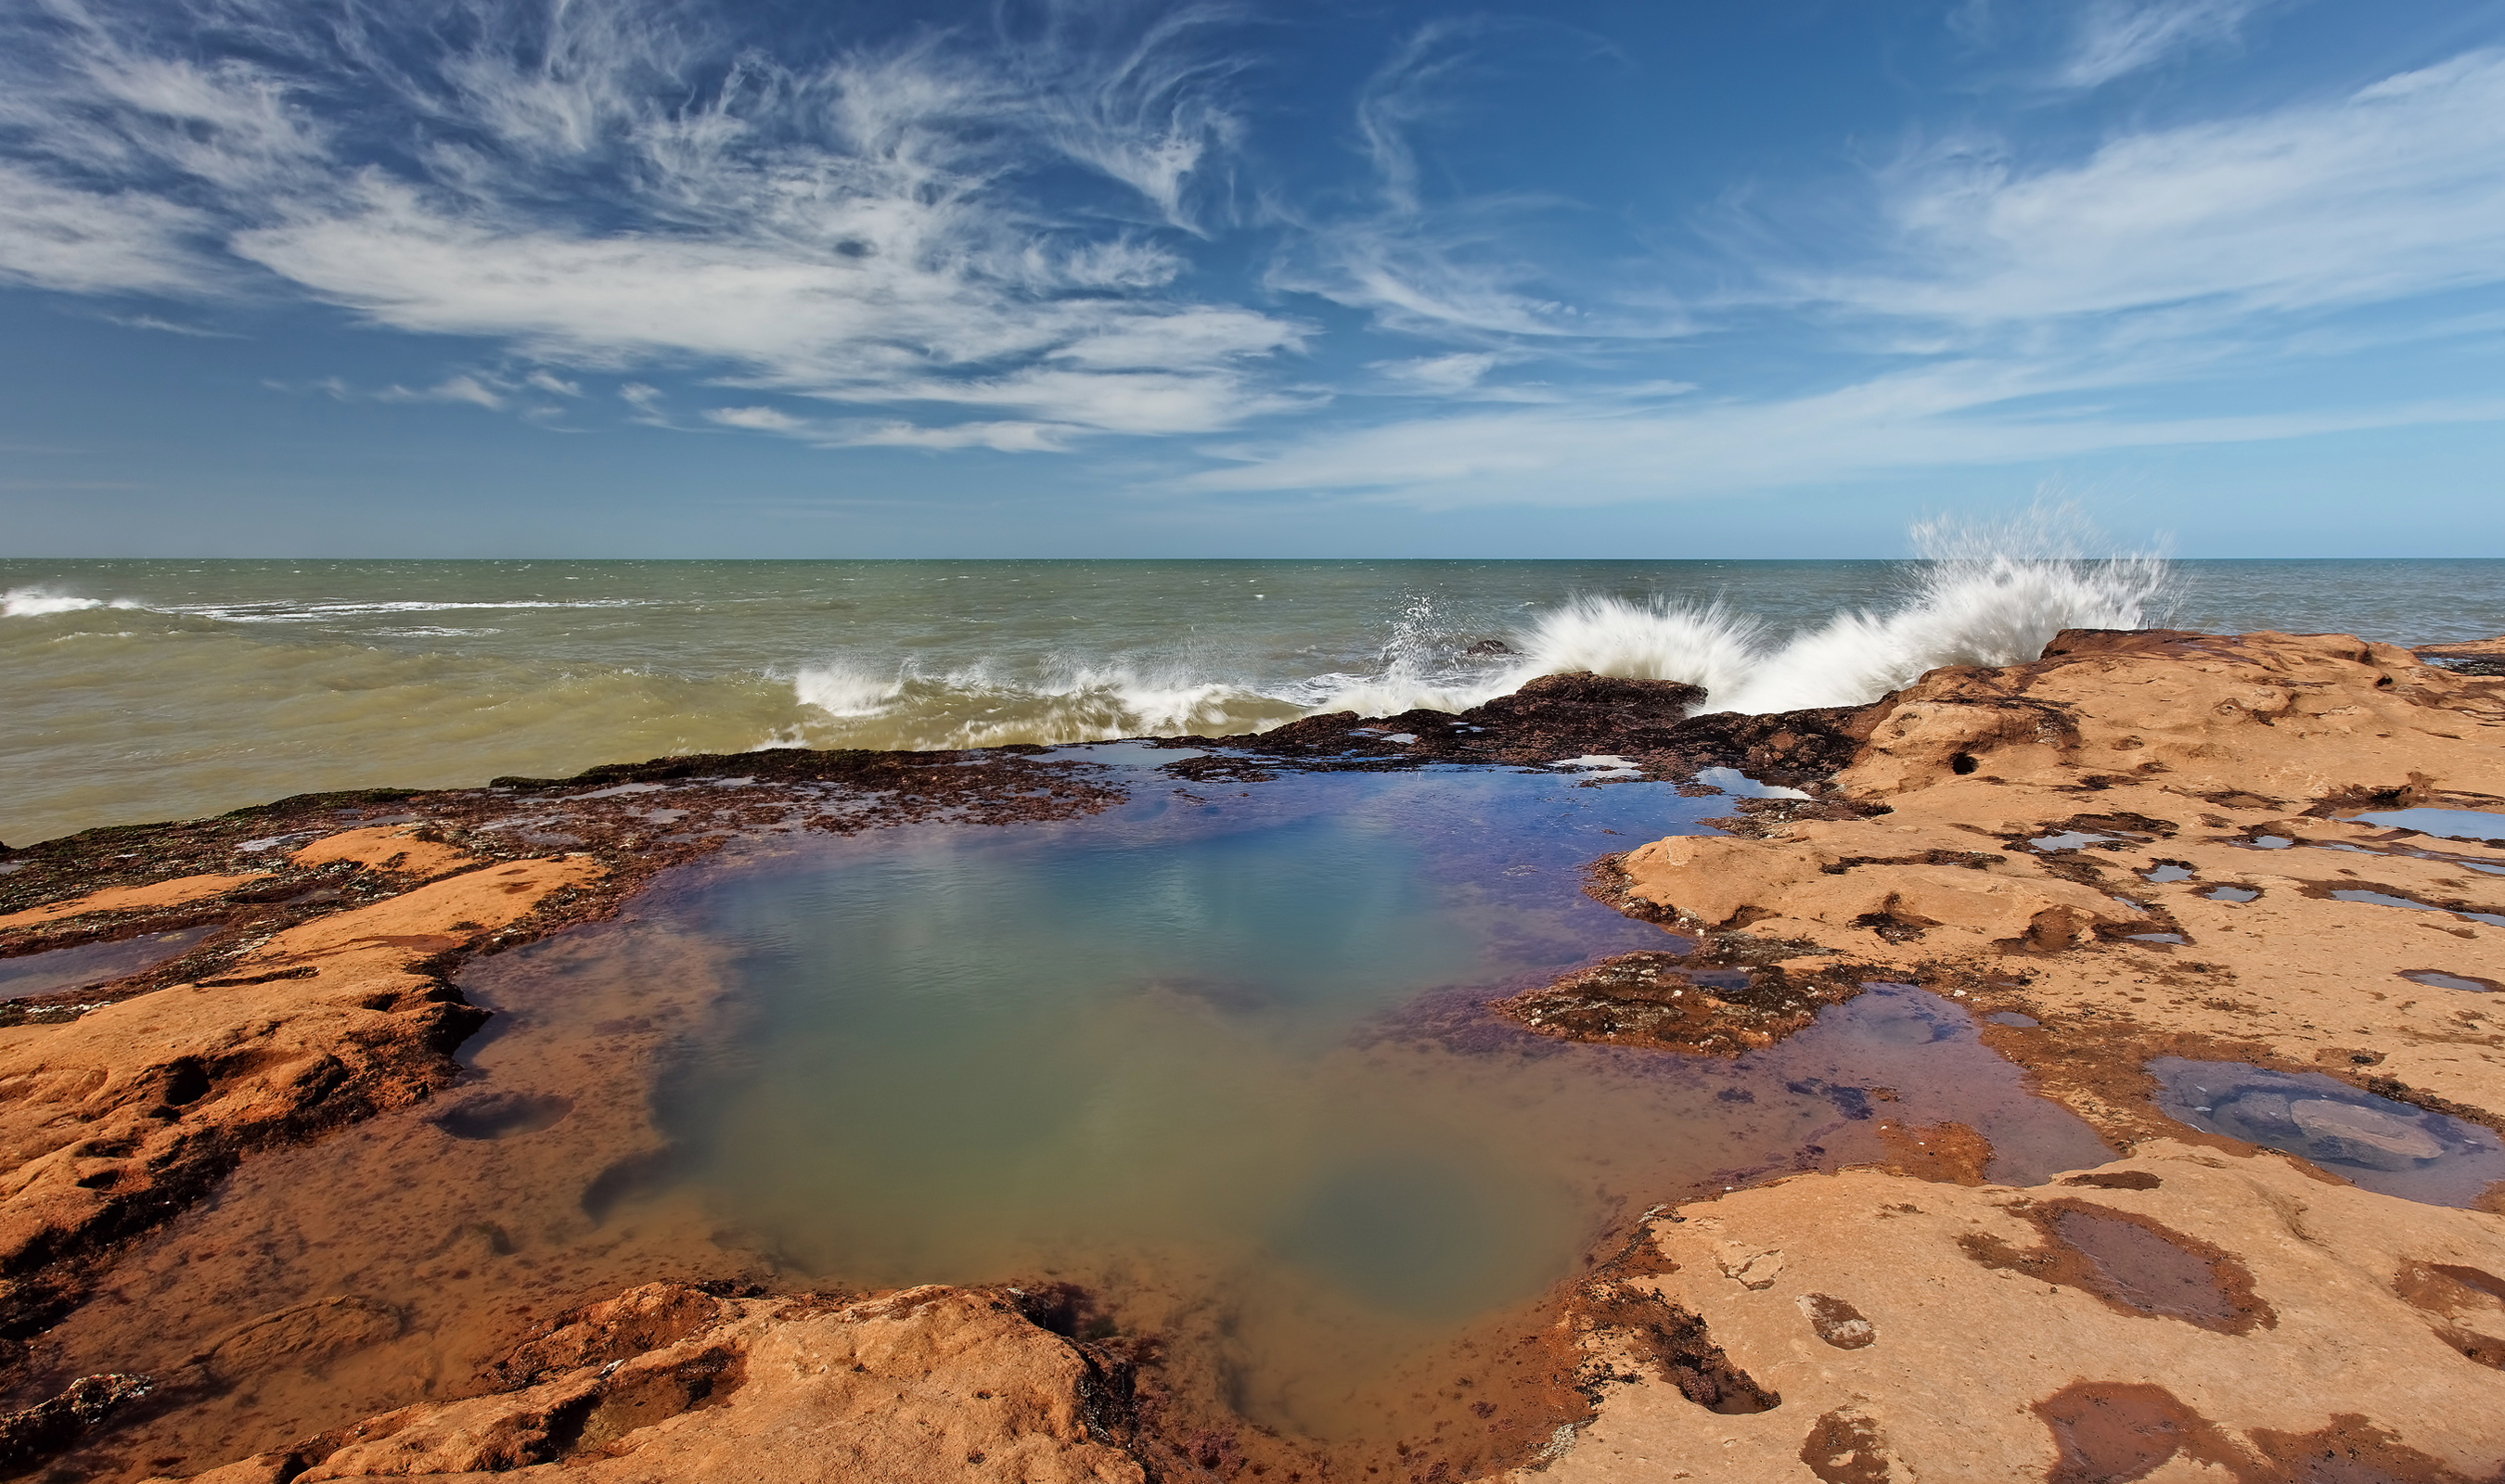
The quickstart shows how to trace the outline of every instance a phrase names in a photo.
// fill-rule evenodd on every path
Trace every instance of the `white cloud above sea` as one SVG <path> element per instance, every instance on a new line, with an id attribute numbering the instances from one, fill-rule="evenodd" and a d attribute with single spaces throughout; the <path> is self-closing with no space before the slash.
<path id="1" fill-rule="evenodd" d="M 1203 62 L 1160 49 L 1188 39 L 1199 13 L 1175 10 L 1103 55 L 1085 34 L 1046 35 L 1018 53 L 1026 77 L 927 41 L 796 70 L 743 51 L 724 61 L 659 4 L 558 8 L 538 33 L 512 7 L 437 7 L 482 35 L 452 54 L 392 60 L 411 40 L 354 8 L 327 37 L 277 0 L 245 0 L 218 10 L 229 42 L 289 37 L 292 61 L 197 65 L 165 54 L 200 38 L 148 32 L 142 18 L 60 0 L 38 26 L 18 17 L 13 98 L 0 115 L 18 146 L 0 167 L 0 275 L 57 292 L 208 295 L 273 292 L 272 279 L 397 330 L 496 338 L 553 367 L 614 370 L 694 361 L 752 387 L 855 402 L 916 402 L 1042 413 L 1072 431 L 1204 432 L 1289 403 L 1253 384 L 1245 364 L 1297 352 L 1305 327 L 1258 307 L 1199 302 L 1173 288 L 1184 265 L 1155 235 L 1189 220 L 1194 168 L 1232 123 L 1203 86 Z M 405 137 L 359 142 L 316 123 L 311 101 L 341 89 L 345 73 L 397 107 Z M 1073 165 L 1095 171 L 1114 199 L 1057 216 L 1022 179 Z M 269 276 L 247 287 L 244 263 Z"/>
<path id="2" fill-rule="evenodd" d="M 0 0 L 0 284 L 68 295 L 254 307 L 313 301 L 369 329 L 445 344 L 452 364 L 343 367 L 321 388 L 367 400 L 764 436 L 816 446 L 1082 456 L 1119 442 L 1126 488 L 1185 497 L 1305 489 L 1422 505 L 1624 501 L 1838 482 L 1889 471 L 2498 419 L 2496 399 L 2398 387 L 2153 408 L 2162 389 L 2222 385 L 2475 329 L 2496 306 L 2438 300 L 2505 285 L 2505 51 L 2474 49 L 2359 78 L 2095 113 L 2093 125 L 2045 126 L 2045 112 L 2133 93 L 2245 47 L 2288 9 L 2261 0 L 2088 0 L 2038 25 L 2014 110 L 1976 110 L 1897 149 L 1821 139 L 1791 179 L 1735 178 L 1669 222 L 1578 197 L 1570 181 L 1456 169 L 1454 138 L 1513 147 L 1558 94 L 1525 92 L 1527 70 L 1628 65 L 1591 37 L 1467 14 L 1403 22 L 1305 110 L 1336 120 L 1330 169 L 1263 150 L 1281 109 L 1250 100 L 1275 43 L 1238 8 L 1049 0 L 848 44 L 766 45 L 695 0 L 533 7 L 502 0 L 412 0 L 405 7 L 236 0 L 181 8 Z M 1637 171 L 1680 142 L 1594 136 Z M 206 338 L 160 314 L 116 322 Z"/>
<path id="3" fill-rule="evenodd" d="M 2311 309 L 2396 298 L 2505 276 L 2505 51 L 2481 51 L 2379 81 L 2343 97 L 2236 119 L 2117 135 L 2078 162 L 2029 169 L 2007 150 L 1964 144 L 1894 162 L 1881 176 L 1877 261 L 1855 270 L 1789 276 L 1801 297 L 1878 315 L 1975 324 L 2032 321 L 2209 301 L 2222 314 Z"/>
<path id="4" fill-rule="evenodd" d="M 2117 449 L 2266 441 L 2332 432 L 2505 419 L 2505 398 L 2465 396 L 2221 416 L 2118 416 L 2103 405 L 2114 395 L 2337 354 L 2352 345 L 2392 344 L 2477 332 L 2450 306 L 2380 320 L 2372 331 L 2317 329 L 2322 316 L 2505 282 L 2505 52 L 2477 51 L 2336 96 L 2236 119 L 2117 134 L 2078 160 L 2029 167 L 2015 149 L 1962 145 L 1921 152 L 1879 168 L 1851 268 L 1768 266 L 1759 284 L 1725 296 L 1728 314 L 1773 306 L 1929 363 L 1771 399 L 1716 393 L 1669 412 L 1610 405 L 1426 415 L 1217 452 L 1235 462 L 1185 476 L 1181 486 L 1204 493 L 1332 489 L 1397 493 L 1422 504 L 1586 503 L 1827 483 L 1920 466 L 2030 462 Z"/>

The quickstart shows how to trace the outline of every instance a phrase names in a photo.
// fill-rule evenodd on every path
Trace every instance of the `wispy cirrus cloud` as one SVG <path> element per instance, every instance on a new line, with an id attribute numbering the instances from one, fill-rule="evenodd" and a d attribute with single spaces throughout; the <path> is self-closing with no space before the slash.
<path id="1" fill-rule="evenodd" d="M 1881 175 L 1879 216 L 1868 259 L 1849 270 L 1778 275 L 1802 296 L 1872 314 L 1978 324 L 2041 321 L 2205 303 L 2220 314 L 2249 315 L 2389 300 L 2465 284 L 2505 281 L 2505 52 L 2481 51 L 2380 81 L 2330 102 L 2114 137 L 2081 161 L 2029 168 L 2005 149 L 1962 146 L 1902 160 Z"/>
<path id="2" fill-rule="evenodd" d="M 1562 36 L 1588 61 L 1597 48 L 1569 32 L 1481 17 L 1433 20 L 1413 29 L 1358 91 L 1351 113 L 1352 145 L 1367 169 L 1368 182 L 1355 202 L 1272 202 L 1272 210 L 1290 225 L 1289 239 L 1266 280 L 1276 289 L 1315 294 L 1370 313 L 1383 327 L 1416 336 L 1480 342 L 1669 338 L 1687 329 L 1684 318 L 1639 293 L 1572 288 L 1529 228 L 1580 215 L 1585 209 L 1561 195 L 1517 190 L 1461 190 L 1439 186 L 1419 138 L 1466 111 L 1468 95 L 1500 75 L 1500 54 L 1532 38 L 1553 45 Z"/>
<path id="3" fill-rule="evenodd" d="M 2069 45 L 2052 77 L 2058 86 L 2090 89 L 2148 67 L 2192 48 L 2233 40 L 2244 20 L 2261 7 L 2262 0 L 2093 0 L 2077 8 Z"/>
<path id="4" fill-rule="evenodd" d="M 1518 504 L 1570 507 L 1699 498 L 1848 482 L 1909 469 L 2018 464 L 2119 450 L 2261 442 L 2346 431 L 2505 420 L 2505 396 L 2427 399 L 2353 409 L 2196 416 L 2115 415 L 2102 409 L 2014 410 L 2012 402 L 2064 390 L 2023 367 L 1969 363 L 1879 377 L 1823 394 L 1763 400 L 1701 402 L 1685 410 L 1572 405 L 1465 412 L 1340 431 L 1277 446 L 1215 449 L 1235 462 L 1181 477 L 1176 487 L 1202 495 L 1345 491 L 1362 499 L 1438 509 Z"/>
<path id="5" fill-rule="evenodd" d="M 58 292 L 212 295 L 292 288 L 399 330 L 493 337 L 556 367 L 690 369 L 804 398 L 922 406 L 931 418 L 989 407 L 1048 415 L 1072 437 L 1092 431 L 1206 431 L 1285 403 L 1259 385 L 1261 364 L 1301 347 L 1305 328 L 1268 311 L 1197 301 L 1177 288 L 1183 261 L 1160 239 L 1192 222 L 1194 183 L 1234 127 L 1217 88 L 1226 67 L 1190 50 L 1212 12 L 1048 6 L 1042 30 L 1002 52 L 940 34 L 793 62 L 739 44 L 715 18 L 655 1 L 544 9 L 487 0 L 319 11 L 292 0 L 234 0 L 174 18 L 56 1 L 11 15 L 0 119 L 0 274 Z M 1100 182 L 1092 197 L 1050 199 L 1027 185 L 1039 172 L 1076 169 Z"/>
<path id="6" fill-rule="evenodd" d="M 1849 260 L 1846 267 L 1769 266 L 1758 287 L 1723 298 L 1715 313 L 1807 316 L 1859 341 L 1864 357 L 1914 362 L 1817 390 L 1764 397 L 1712 390 L 1668 408 L 1585 397 L 1575 405 L 1443 413 L 1217 451 L 1234 462 L 1182 478 L 1182 487 L 1212 493 L 1341 488 L 1448 505 L 1529 498 L 1547 504 L 1669 498 L 1852 479 L 1901 468 L 2058 459 L 2117 449 L 2274 440 L 2335 431 L 2499 420 L 2505 399 L 2480 396 L 2374 399 L 2243 416 L 2170 416 L 2116 410 L 2145 392 L 2354 349 L 2469 332 L 2442 293 L 2505 284 L 2505 52 L 2478 52 L 2356 88 L 2346 96 L 2230 119 L 2118 134 L 2079 159 L 2030 165 L 2017 147 L 1940 149 L 1892 163 L 1874 176 L 1871 215 L 1842 232 L 1828 216 L 1820 244 Z M 1475 362 L 1429 358 L 1401 371 L 1468 387 Z M 2321 330 L 2323 317 L 2367 307 L 2379 312 L 2373 329 Z"/>

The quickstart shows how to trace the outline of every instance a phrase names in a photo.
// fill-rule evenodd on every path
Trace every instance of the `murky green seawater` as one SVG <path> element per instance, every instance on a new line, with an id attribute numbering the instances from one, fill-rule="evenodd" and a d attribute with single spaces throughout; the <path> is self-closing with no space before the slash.
<path id="1" fill-rule="evenodd" d="M 660 972 L 697 939 L 723 970 L 728 1034 L 687 1044 L 654 1102 L 680 1149 L 666 1177 L 593 1186 L 599 1219 L 622 1225 L 664 1190 L 699 1191 L 735 1240 L 769 1253 L 796 1281 L 866 1285 L 1064 1277 L 1102 1294 L 1125 1328 L 1168 1332 L 1224 1368 L 1235 1403 L 1255 1421 L 1323 1435 L 1361 1429 L 1384 1408 L 1387 1377 L 1482 1317 L 1533 1298 L 1573 1270 L 1604 1228 L 1651 1202 L 1756 1172 L 1876 1157 L 1878 1121 L 1966 1122 L 1995 1141 L 2002 1175 L 2023 1180 L 2109 1157 L 2075 1118 L 2024 1092 L 2018 1071 L 1983 1048 L 1961 1012 L 1915 990 L 1865 994 L 1793 1040 L 1737 1062 L 1552 1043 L 1494 1020 L 1484 1002 L 1599 955 L 1674 943 L 1582 894 L 1580 867 L 1628 842 L 1693 830 L 1731 803 L 1640 782 L 1582 788 L 1559 777 L 1457 768 L 1410 775 L 1300 777 L 1184 792 L 1147 773 L 1136 804 L 1088 821 L 985 830 L 928 828 L 733 859 L 638 906 L 641 921 L 549 953 L 577 980 Z M 533 999 L 528 949 L 482 983 L 488 998 Z"/>
<path id="2" fill-rule="evenodd" d="M 473 784 L 496 774 L 563 775 L 599 762 L 775 744 L 931 747 L 1257 729 L 1319 708 L 1397 709 L 1399 701 L 1464 703 L 1552 666 L 1635 674 L 1678 672 L 1686 638 L 1645 618 L 1648 604 L 1723 602 L 1778 638 L 1859 606 L 1892 612 L 1914 603 L 1918 564 L 1777 562 L 1265 562 L 691 563 L 41 561 L 0 561 L 0 839 L 16 845 L 97 824 L 188 816 L 316 788 Z M 2341 630 L 2414 642 L 2505 632 L 2505 562 L 2272 562 L 2180 564 L 2175 595 L 2146 605 L 2145 619 L 2209 629 Z M 1888 663 L 1898 669 L 1977 657 L 2006 638 L 1989 604 L 1934 614 Z M 1568 635 L 1541 630 L 1575 597 L 1612 598 L 1622 605 Z M 1995 596 L 1999 609 L 2028 609 L 2022 638 L 2078 600 Z M 1522 655 L 1472 659 L 1463 650 L 1482 638 L 1508 638 Z"/>

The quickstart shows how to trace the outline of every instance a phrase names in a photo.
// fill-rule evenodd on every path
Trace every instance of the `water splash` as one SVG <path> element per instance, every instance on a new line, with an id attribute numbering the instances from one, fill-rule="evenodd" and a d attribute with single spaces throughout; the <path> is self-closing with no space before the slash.
<path id="1" fill-rule="evenodd" d="M 1441 611 L 1431 597 L 1409 595 L 1365 671 L 1331 671 L 1286 684 L 1219 674 L 1188 655 L 1164 662 L 1064 662 L 1032 674 L 1006 674 L 982 664 L 926 676 L 909 664 L 889 672 L 851 662 L 802 670 L 793 682 L 797 701 L 815 712 L 812 722 L 774 739 L 782 744 L 955 747 L 1262 730 L 1301 715 L 1343 710 L 1384 716 L 1418 707 L 1454 713 L 1516 690 L 1540 675 L 1575 672 L 1694 684 L 1708 693 L 1701 709 L 1759 712 L 1865 704 L 1944 665 L 1998 666 L 2031 661 L 2063 628 L 2139 628 L 2171 592 L 2169 566 L 2156 556 L 2090 557 L 2097 535 L 2067 508 L 2036 509 L 2012 522 L 1975 527 L 1929 523 L 1912 532 L 1918 553 L 1892 607 L 1849 609 L 1787 638 L 1771 638 L 1765 621 L 1725 605 L 1577 595 L 1513 631 L 1501 647 L 1471 644 L 1479 631 Z"/>
<path id="2" fill-rule="evenodd" d="M 1699 686 L 1709 693 L 1702 709 L 1759 713 L 1807 707 L 1862 705 L 1946 665 L 1999 666 L 2032 661 L 2064 628 L 2141 628 L 2173 593 L 2170 567 L 2157 556 L 2089 557 L 2101 541 L 2068 507 L 2039 507 L 2011 522 L 1982 525 L 1924 523 L 1911 533 L 1918 554 L 1901 600 L 1888 610 L 1850 609 L 1780 643 L 1769 642 L 1763 622 L 1720 604 L 1638 603 L 1612 597 L 1578 596 L 1511 637 L 1516 656 L 1491 670 L 1446 652 L 1440 670 L 1429 661 L 1418 604 L 1397 625 L 1385 669 L 1367 676 L 1323 676 L 1315 709 L 1389 714 L 1414 707 L 1454 711 L 1510 692 L 1538 675 L 1580 671 L 1620 677 L 1672 680 Z"/>
<path id="3" fill-rule="evenodd" d="M 2168 563 L 2152 554 L 2092 559 L 2083 554 L 2094 535 L 2070 510 L 2038 510 L 2006 525 L 1962 528 L 1932 522 L 1914 528 L 1915 543 L 1924 562 L 1909 598 L 1892 612 L 1847 611 L 1755 663 L 1741 685 L 1711 697 L 1711 708 L 1754 712 L 1866 704 L 1936 668 L 1958 665 L 2000 666 L 2032 661 L 2058 633 L 2066 628 L 2137 628 L 2170 596 L 2172 582 Z"/>

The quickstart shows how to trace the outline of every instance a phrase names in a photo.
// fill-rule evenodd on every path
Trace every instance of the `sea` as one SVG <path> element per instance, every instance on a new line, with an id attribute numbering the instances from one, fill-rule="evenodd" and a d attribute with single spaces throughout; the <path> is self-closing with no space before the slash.
<path id="1" fill-rule="evenodd" d="M 500 775 L 563 776 L 599 763 L 784 746 L 929 749 L 1262 730 L 1316 711 L 1464 707 L 1554 671 L 1672 678 L 1706 686 L 1709 709 L 1765 710 L 1864 702 L 1941 664 L 2019 662 L 2066 626 L 2338 632 L 2412 645 L 2505 633 L 2505 560 L 2210 561 L 2041 556 L 1951 543 L 1925 558 L 1897 561 L 617 561 L 0 560 L 0 840 L 14 846 L 97 826 L 197 816 L 303 792 L 356 787 L 474 785 Z"/>

